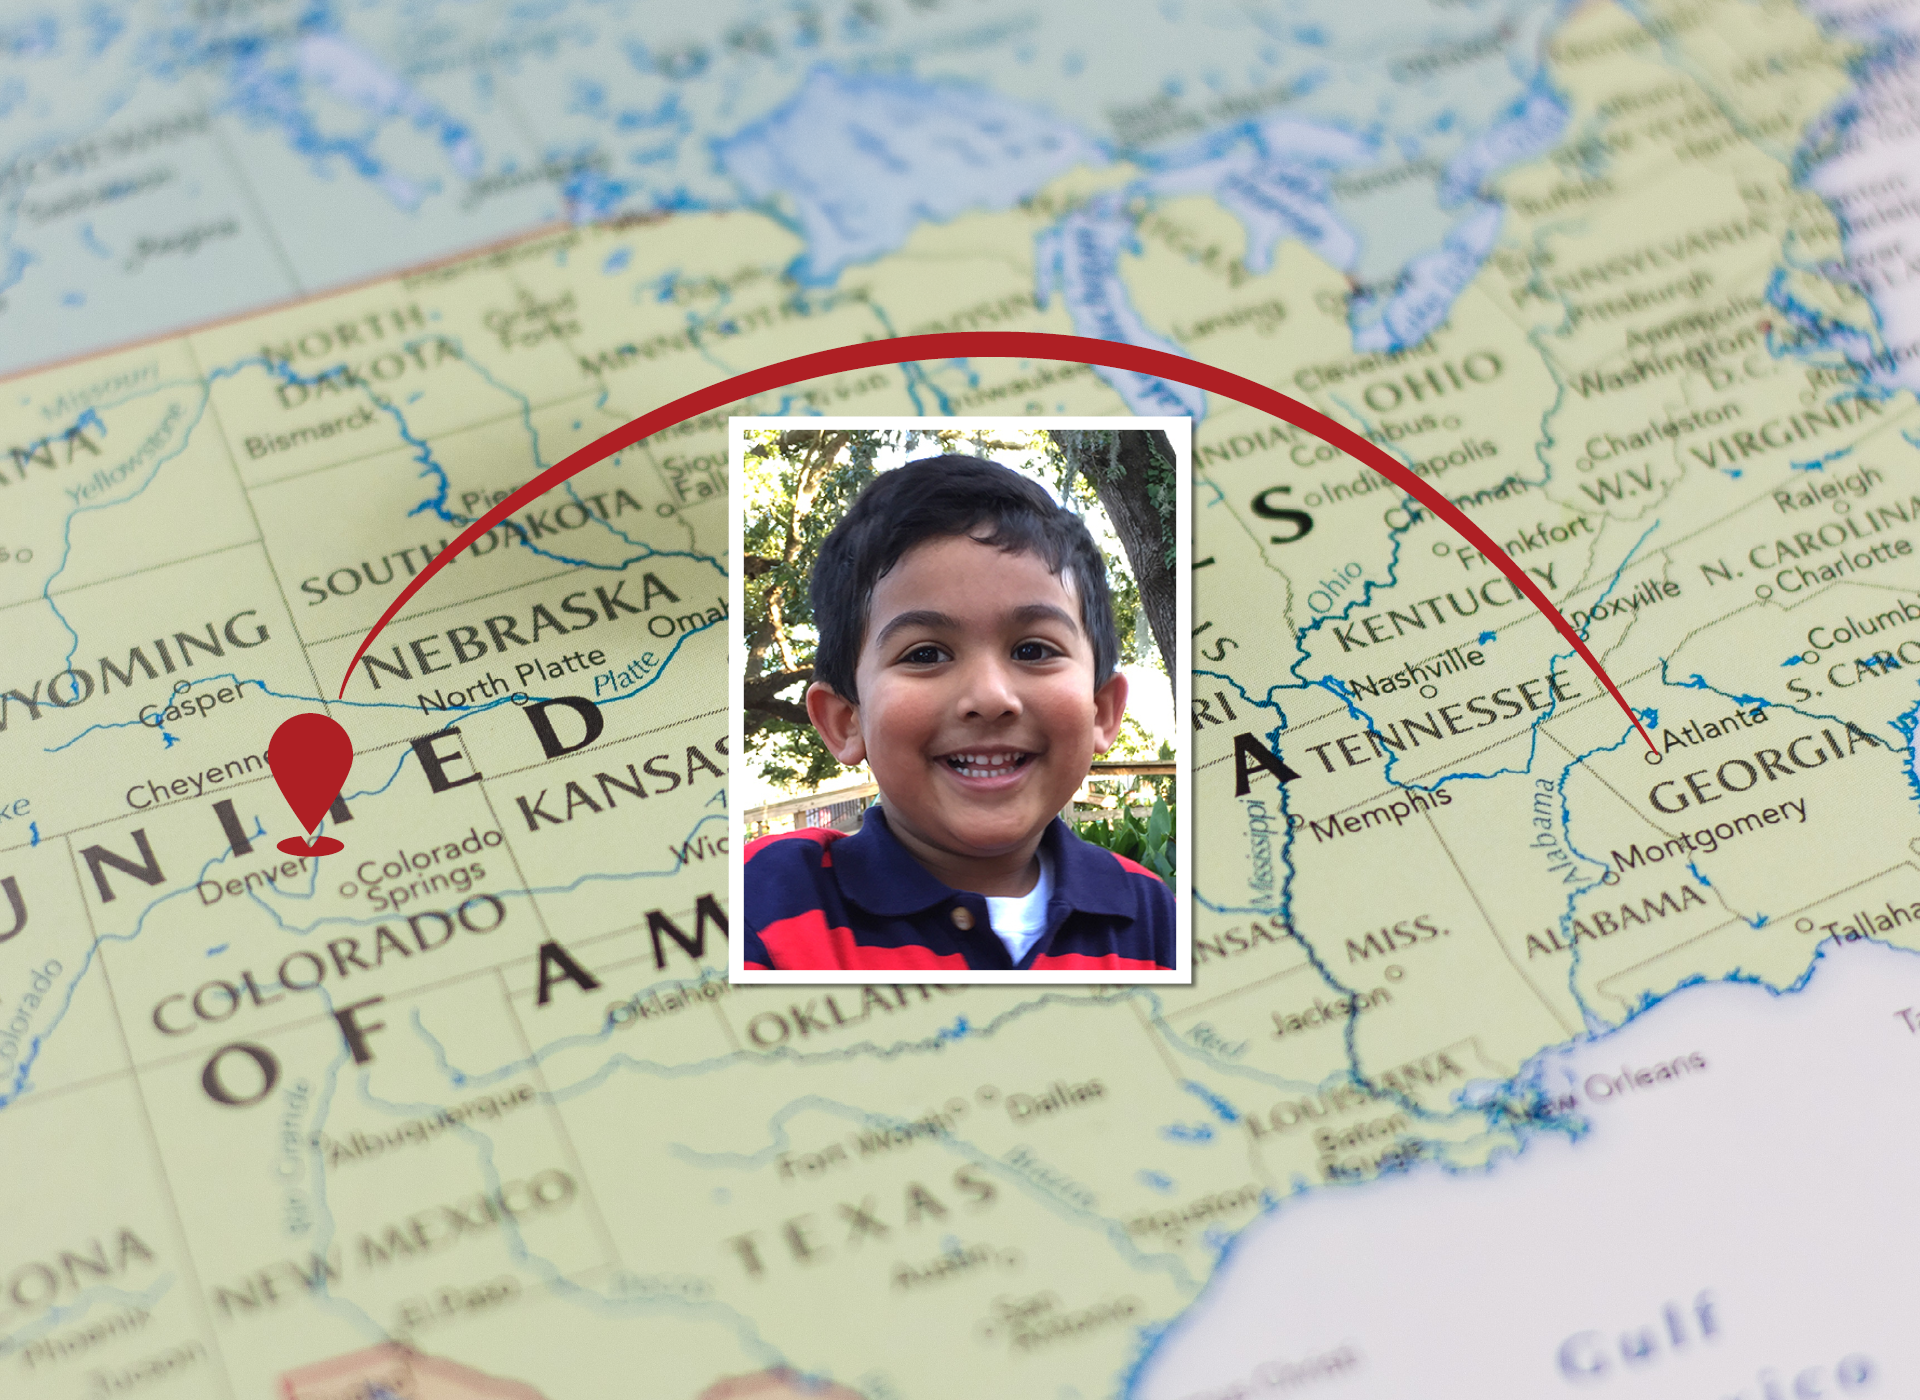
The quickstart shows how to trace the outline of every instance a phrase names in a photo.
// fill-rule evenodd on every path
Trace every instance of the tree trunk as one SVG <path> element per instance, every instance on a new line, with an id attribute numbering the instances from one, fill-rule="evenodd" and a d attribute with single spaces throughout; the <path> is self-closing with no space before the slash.
<path id="1" fill-rule="evenodd" d="M 1107 513 L 1133 572 L 1154 643 L 1162 659 L 1171 687 L 1176 677 L 1175 571 L 1167 562 L 1174 541 L 1175 525 L 1171 515 L 1164 522 L 1149 493 L 1149 469 L 1156 454 L 1163 464 L 1177 463 L 1170 441 L 1164 431 L 1121 430 L 1115 475 L 1104 444 L 1077 433 L 1048 431 L 1077 473 L 1092 487 Z"/>

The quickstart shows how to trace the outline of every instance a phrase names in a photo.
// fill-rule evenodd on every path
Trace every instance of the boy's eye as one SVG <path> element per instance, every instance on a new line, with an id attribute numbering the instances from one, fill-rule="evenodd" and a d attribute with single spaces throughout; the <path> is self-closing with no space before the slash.
<path id="1" fill-rule="evenodd" d="M 909 664 L 927 665 L 936 664 L 945 659 L 945 654 L 942 648 L 930 644 L 913 648 L 900 659 Z"/>
<path id="2" fill-rule="evenodd" d="M 1026 662 L 1033 662 L 1047 659 L 1057 653 L 1057 649 L 1044 642 L 1028 640 L 1017 644 L 1013 650 L 1013 659 Z"/>

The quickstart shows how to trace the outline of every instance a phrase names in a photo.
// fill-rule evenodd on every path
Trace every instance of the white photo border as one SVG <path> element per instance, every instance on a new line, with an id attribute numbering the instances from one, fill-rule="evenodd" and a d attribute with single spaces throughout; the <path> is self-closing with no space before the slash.
<path id="1" fill-rule="evenodd" d="M 1192 678 L 1192 419 L 1184 417 L 1006 415 L 993 417 L 892 417 L 877 416 L 735 416 L 728 419 L 729 462 L 728 693 L 730 763 L 745 764 L 743 691 L 746 663 L 744 632 L 744 437 L 748 429 L 900 429 L 982 431 L 1010 428 L 1093 429 L 1166 432 L 1176 456 L 1175 678 L 1176 956 L 1174 969 L 1096 971 L 942 970 L 928 984 L 1092 985 L 1191 984 L 1193 979 L 1192 770 L 1191 694 Z M 893 969 L 806 971 L 745 969 L 744 805 L 734 800 L 730 784 L 728 873 L 730 907 L 739 934 L 729 938 L 729 982 L 742 985 L 854 985 L 901 980 Z"/>

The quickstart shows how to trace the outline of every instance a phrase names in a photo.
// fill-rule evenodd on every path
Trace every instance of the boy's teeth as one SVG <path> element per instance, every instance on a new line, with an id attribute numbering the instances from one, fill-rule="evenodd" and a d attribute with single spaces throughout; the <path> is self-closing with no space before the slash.
<path id="1" fill-rule="evenodd" d="M 989 776 L 1008 767 L 1017 766 L 1025 760 L 1026 754 L 963 754 L 948 755 L 946 762 L 957 771 L 970 776 Z"/>

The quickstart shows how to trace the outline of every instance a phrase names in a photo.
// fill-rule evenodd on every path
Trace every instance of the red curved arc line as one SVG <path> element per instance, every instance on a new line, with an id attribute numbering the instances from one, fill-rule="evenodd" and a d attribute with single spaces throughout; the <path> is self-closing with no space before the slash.
<path id="1" fill-rule="evenodd" d="M 341 699 L 358 663 L 380 633 L 416 593 L 461 551 L 522 507 L 579 472 L 667 428 L 726 404 L 825 375 L 918 361 L 981 358 L 1045 359 L 1101 366 L 1178 382 L 1219 394 L 1305 430 L 1375 470 L 1418 501 L 1474 546 L 1548 619 L 1594 673 L 1652 750 L 1658 749 L 1630 705 L 1585 642 L 1540 589 L 1496 542 L 1437 490 L 1370 441 L 1317 410 L 1281 392 L 1221 368 L 1157 349 L 1067 334 L 1028 332 L 955 332 L 898 337 L 816 351 L 739 374 L 683 396 L 637 418 L 565 457 L 488 510 L 411 579 L 366 635 L 342 676 Z"/>

